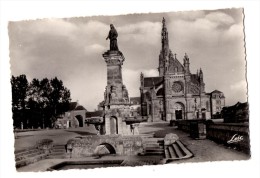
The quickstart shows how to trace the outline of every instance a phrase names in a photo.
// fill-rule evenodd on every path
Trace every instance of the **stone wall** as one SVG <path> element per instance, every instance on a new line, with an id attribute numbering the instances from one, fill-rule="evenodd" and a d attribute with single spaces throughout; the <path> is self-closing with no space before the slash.
<path id="1" fill-rule="evenodd" d="M 240 150 L 247 153 L 250 153 L 250 148 L 249 129 L 249 124 L 245 123 L 212 123 L 207 125 L 207 138 L 226 145 Z"/>
<path id="2" fill-rule="evenodd" d="M 185 120 L 175 121 L 175 125 L 179 127 L 177 128 L 185 132 L 188 132 L 192 138 L 199 139 L 204 139 L 206 136 L 206 124 L 205 120 L 204 120 L 198 119 L 200 120 Z"/>
<path id="3" fill-rule="evenodd" d="M 71 157 L 79 157 L 94 156 L 94 152 L 98 145 L 107 144 L 111 145 L 114 149 L 117 155 L 136 155 L 143 152 L 143 142 L 142 137 L 138 136 L 132 136 L 112 135 L 98 135 L 100 136 L 95 135 L 91 135 L 85 137 L 81 139 L 80 138 L 74 139 L 69 140 L 67 144 L 67 152 L 71 152 Z"/>
<path id="4" fill-rule="evenodd" d="M 38 141 L 37 140 L 35 147 L 40 150 L 41 150 L 45 151 L 43 152 L 47 154 L 51 153 L 51 149 L 53 148 L 53 140 L 49 139 L 42 139 Z"/>

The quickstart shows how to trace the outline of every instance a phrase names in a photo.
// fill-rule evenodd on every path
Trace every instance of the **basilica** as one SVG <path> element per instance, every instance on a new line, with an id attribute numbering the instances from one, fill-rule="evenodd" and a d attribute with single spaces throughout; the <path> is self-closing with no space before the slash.
<path id="1" fill-rule="evenodd" d="M 162 21 L 161 42 L 161 50 L 159 56 L 159 64 L 158 69 L 159 73 L 159 77 L 152 77 L 144 76 L 142 72 L 140 76 L 141 108 L 141 116 L 147 116 L 151 122 L 163 120 L 165 121 L 176 120 L 205 119 L 209 119 L 214 118 L 215 115 L 219 114 L 221 110 L 225 105 L 225 97 L 222 91 L 215 90 L 209 93 L 205 92 L 205 86 L 202 69 L 197 70 L 197 74 L 192 74 L 190 71 L 190 60 L 187 54 L 184 54 L 183 63 L 180 62 L 170 49 L 169 46 L 168 33 L 164 17 Z"/>

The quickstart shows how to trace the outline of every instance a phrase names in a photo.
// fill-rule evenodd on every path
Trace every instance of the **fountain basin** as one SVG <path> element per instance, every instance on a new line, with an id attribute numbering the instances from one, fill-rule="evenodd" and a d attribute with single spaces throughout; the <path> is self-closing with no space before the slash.
<path id="1" fill-rule="evenodd" d="M 93 160 L 89 161 L 65 161 L 57 164 L 47 169 L 47 171 L 61 170 L 78 169 L 91 169 L 98 168 L 115 167 L 119 167 L 123 160 Z"/>

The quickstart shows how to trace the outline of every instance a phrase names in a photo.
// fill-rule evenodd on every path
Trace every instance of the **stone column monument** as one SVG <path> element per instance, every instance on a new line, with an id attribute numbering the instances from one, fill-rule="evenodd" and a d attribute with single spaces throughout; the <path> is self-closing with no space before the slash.
<path id="1" fill-rule="evenodd" d="M 131 133 L 130 125 L 126 125 L 125 119 L 130 116 L 130 105 L 128 93 L 126 87 L 123 83 L 122 76 L 122 66 L 125 59 L 122 52 L 118 50 L 117 40 L 118 34 L 116 30 L 111 23 L 109 33 L 107 39 L 111 40 L 110 41 L 110 49 L 102 55 L 107 65 L 107 84 L 104 95 L 104 99 L 105 121 L 105 135 L 115 134 L 130 135 Z"/>

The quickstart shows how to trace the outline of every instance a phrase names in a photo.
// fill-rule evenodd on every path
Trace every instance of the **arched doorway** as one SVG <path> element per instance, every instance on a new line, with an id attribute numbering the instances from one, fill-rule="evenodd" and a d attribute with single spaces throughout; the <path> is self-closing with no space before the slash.
<path id="1" fill-rule="evenodd" d="M 107 143 L 103 143 L 99 145 L 104 145 L 108 150 L 110 154 L 116 154 L 116 152 L 114 148 L 111 144 Z"/>
<path id="2" fill-rule="evenodd" d="M 83 117 L 81 115 L 77 115 L 75 116 L 78 121 L 79 125 L 77 126 L 82 127 L 83 127 Z"/>
<path id="3" fill-rule="evenodd" d="M 118 134 L 118 121 L 116 117 L 112 116 L 110 119 L 110 134 Z"/>
<path id="4" fill-rule="evenodd" d="M 184 104 L 180 102 L 176 102 L 174 105 L 175 115 L 176 120 L 180 120 L 184 119 L 184 115 L 185 111 L 184 108 Z"/>

